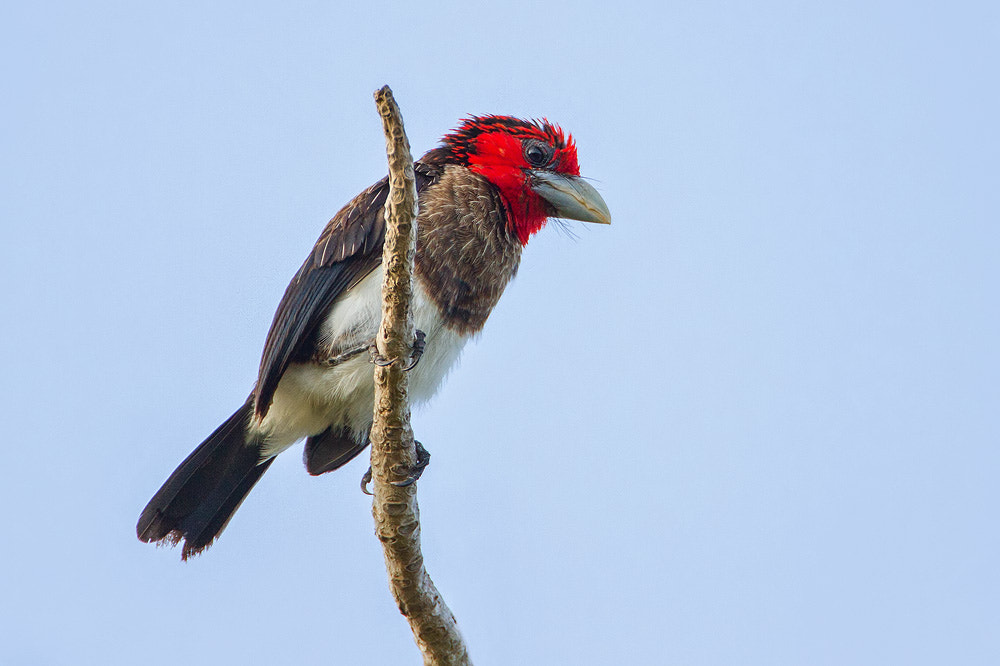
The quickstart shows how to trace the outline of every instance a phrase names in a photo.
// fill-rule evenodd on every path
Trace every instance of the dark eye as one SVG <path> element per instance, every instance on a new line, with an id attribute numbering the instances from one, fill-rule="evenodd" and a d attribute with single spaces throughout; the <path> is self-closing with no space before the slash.
<path id="1" fill-rule="evenodd" d="M 527 140 L 524 144 L 524 154 L 525 158 L 531 166 L 537 167 L 541 167 L 549 163 L 553 155 L 553 150 L 549 145 L 537 140 Z"/>

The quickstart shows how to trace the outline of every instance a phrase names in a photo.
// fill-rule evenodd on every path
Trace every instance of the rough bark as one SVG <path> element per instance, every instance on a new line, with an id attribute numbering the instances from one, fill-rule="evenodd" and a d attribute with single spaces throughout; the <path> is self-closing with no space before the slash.
<path id="1" fill-rule="evenodd" d="M 373 512 L 377 535 L 382 543 L 391 590 L 401 612 L 407 618 L 426 665 L 472 664 L 454 617 L 426 572 L 420 547 L 420 526 L 415 484 L 405 487 L 394 486 L 391 482 L 404 480 L 416 459 L 407 393 L 407 377 L 403 369 L 409 357 L 413 338 L 411 301 L 417 203 L 413 163 L 399 110 L 387 85 L 374 94 L 385 132 L 391 189 L 386 203 L 386 235 L 383 256 L 382 322 L 376 342 L 381 356 L 394 361 L 387 366 L 375 368 L 375 408 L 371 439 L 371 462 L 374 490 Z"/>

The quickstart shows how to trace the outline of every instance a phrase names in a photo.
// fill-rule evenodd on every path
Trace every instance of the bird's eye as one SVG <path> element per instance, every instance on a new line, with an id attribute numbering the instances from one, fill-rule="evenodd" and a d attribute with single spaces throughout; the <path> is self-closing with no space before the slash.
<path id="1" fill-rule="evenodd" d="M 538 167 L 544 166 L 552 159 L 553 153 L 552 148 L 543 142 L 535 140 L 529 140 L 524 142 L 524 154 L 525 158 L 531 166 Z"/>

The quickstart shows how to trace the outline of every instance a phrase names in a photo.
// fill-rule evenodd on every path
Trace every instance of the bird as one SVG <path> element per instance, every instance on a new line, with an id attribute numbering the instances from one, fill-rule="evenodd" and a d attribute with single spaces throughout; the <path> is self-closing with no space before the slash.
<path id="1" fill-rule="evenodd" d="M 340 468 L 366 448 L 373 419 L 374 389 L 372 347 L 381 319 L 382 250 L 385 237 L 384 205 L 390 188 L 387 176 L 356 196 L 331 219 L 282 296 L 266 338 L 256 383 L 247 400 L 179 465 L 142 511 L 136 527 L 139 540 L 177 546 L 183 541 L 181 557 L 185 560 L 213 544 L 255 484 L 280 453 L 305 438 L 303 457 L 308 474 L 319 475 Z M 506 287 L 518 271 L 523 247 L 552 217 L 609 225 L 612 219 L 606 203 L 594 187 L 580 176 L 576 143 L 571 135 L 547 120 L 528 120 L 502 115 L 466 116 L 414 165 L 418 202 L 412 310 L 417 340 L 409 374 L 409 399 L 416 405 L 431 398 L 458 359 L 465 344 L 480 333 Z M 420 446 L 416 466 L 407 483 L 418 477 L 430 456 Z"/>

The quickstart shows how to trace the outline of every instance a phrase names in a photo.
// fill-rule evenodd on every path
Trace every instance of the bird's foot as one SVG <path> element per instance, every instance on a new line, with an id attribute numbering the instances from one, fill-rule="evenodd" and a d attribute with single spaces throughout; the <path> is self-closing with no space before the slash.
<path id="1" fill-rule="evenodd" d="M 420 478 L 430 461 L 430 454 L 423 446 L 420 442 L 415 440 L 416 460 L 414 466 L 407 472 L 407 478 L 402 481 L 396 482 L 391 482 L 392 485 L 399 487 L 406 487 L 412 484 Z M 393 471 L 402 474 L 403 470 L 394 469 Z"/>
<path id="2" fill-rule="evenodd" d="M 419 362 L 424 352 L 426 345 L 426 337 L 423 331 L 418 329 L 414 331 L 414 339 L 411 354 L 411 362 L 402 370 L 407 371 L 412 370 Z M 423 448 L 418 445 L 418 460 L 419 458 L 419 450 Z"/>
<path id="3" fill-rule="evenodd" d="M 405 479 L 397 482 L 389 482 L 396 487 L 406 487 L 411 485 L 420 478 L 428 465 L 430 460 L 430 454 L 419 441 L 415 441 L 416 461 L 413 467 L 408 471 Z M 368 489 L 368 485 L 373 479 L 371 466 L 364 474 L 361 481 L 361 488 L 364 493 L 370 496 L 374 494 Z M 394 467 L 393 471 L 403 475 L 404 471 Z"/>
<path id="4" fill-rule="evenodd" d="M 391 365 L 392 360 L 387 360 L 378 350 L 376 342 L 373 341 L 368 348 L 370 362 L 379 367 L 385 367 Z"/>
<path id="5" fill-rule="evenodd" d="M 409 364 L 402 369 L 406 371 L 412 370 L 418 363 L 424 352 L 426 345 L 426 334 L 422 331 L 418 329 L 414 331 L 414 339 Z M 378 351 L 377 344 L 373 341 L 368 347 L 370 361 L 374 364 L 380 367 L 385 367 L 392 364 L 394 360 L 388 360 Z"/>

